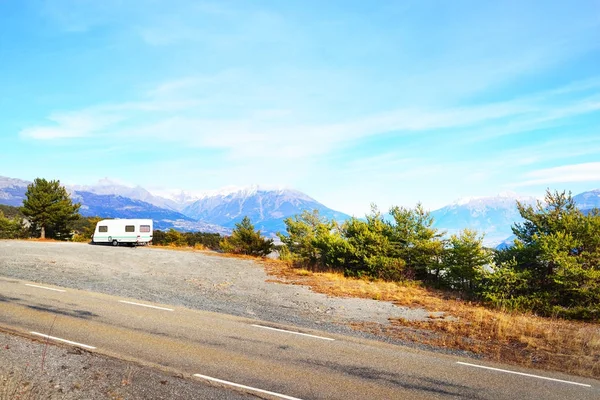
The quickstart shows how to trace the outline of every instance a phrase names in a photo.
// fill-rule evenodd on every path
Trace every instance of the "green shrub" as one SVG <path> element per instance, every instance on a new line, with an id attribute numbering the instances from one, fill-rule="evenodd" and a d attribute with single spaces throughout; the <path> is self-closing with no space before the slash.
<path id="1" fill-rule="evenodd" d="M 24 227 L 23 220 L 16 216 L 11 219 L 5 217 L 1 210 L 0 212 L 0 239 L 17 239 L 24 238 L 28 237 L 28 230 Z"/>
<path id="2" fill-rule="evenodd" d="M 220 242 L 220 246 L 223 251 L 229 253 L 240 254 L 264 257 L 271 253 L 274 247 L 273 239 L 266 239 L 261 236 L 260 231 L 255 231 L 253 225 L 248 217 L 244 217 L 240 223 L 236 223 L 236 227 L 233 231 L 231 236 L 225 238 Z"/>
<path id="3" fill-rule="evenodd" d="M 71 238 L 72 241 L 75 242 L 88 242 L 91 240 L 86 235 L 80 234 L 74 234 Z"/>

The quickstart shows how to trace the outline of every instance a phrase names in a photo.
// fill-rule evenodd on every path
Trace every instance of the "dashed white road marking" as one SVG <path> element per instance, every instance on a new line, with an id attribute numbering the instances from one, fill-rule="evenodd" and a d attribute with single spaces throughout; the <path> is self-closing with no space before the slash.
<path id="1" fill-rule="evenodd" d="M 301 399 L 294 397 L 289 396 L 278 393 L 252 387 L 235 383 L 228 381 L 215 378 L 199 374 L 194 374 L 194 376 L 200 378 L 211 381 L 216 382 L 223 384 L 245 389 L 251 391 L 266 394 L 288 400 L 301 400 Z"/>
<path id="2" fill-rule="evenodd" d="M 30 284 L 24 284 L 27 286 L 37 288 L 54 291 L 61 292 L 66 292 L 66 290 L 52 288 L 38 285 Z"/>
<path id="3" fill-rule="evenodd" d="M 96 349 L 96 347 L 83 344 L 56 337 L 51 336 L 33 331 L 30 331 L 31 334 L 39 336 L 56 341 L 62 342 L 89 349 Z"/>
<path id="4" fill-rule="evenodd" d="M 167 311 L 174 311 L 174 309 L 167 308 L 150 305 L 139 303 L 121 300 L 119 300 L 119 302 L 134 305 L 139 306 L 156 309 Z"/>
<path id="5" fill-rule="evenodd" d="M 287 330 L 270 327 L 261 325 L 253 324 L 252 325 L 252 326 L 260 328 L 266 329 L 283 332 L 293 334 L 305 336 L 324 340 L 333 341 L 336 339 L 331 338 L 314 335 L 303 333 Z"/>
<path id="6" fill-rule="evenodd" d="M 458 364 L 468 366 L 485 369 L 500 372 L 508 373 L 513 374 L 530 377 L 540 379 L 559 382 L 586 387 L 590 387 L 592 385 L 575 382 L 546 377 L 542 376 L 513 371 L 495 368 L 480 365 L 461 362 L 455 362 Z"/>

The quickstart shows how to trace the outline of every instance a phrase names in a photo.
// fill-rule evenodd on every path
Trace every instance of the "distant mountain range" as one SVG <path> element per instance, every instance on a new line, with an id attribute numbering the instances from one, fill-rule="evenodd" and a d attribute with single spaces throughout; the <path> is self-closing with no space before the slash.
<path id="1" fill-rule="evenodd" d="M 234 228 L 236 222 L 240 221 L 244 216 L 248 216 L 257 228 L 264 232 L 272 232 L 285 231 L 285 224 L 283 220 L 288 217 L 299 214 L 304 210 L 318 210 L 321 216 L 341 221 L 351 218 L 346 214 L 332 210 L 303 193 L 292 189 L 264 190 L 257 186 L 253 186 L 242 190 L 227 194 L 218 194 L 200 199 L 185 207 L 181 212 L 195 219 L 230 228 Z"/>
<path id="2" fill-rule="evenodd" d="M 162 208 L 146 202 L 118 195 L 101 195 L 89 192 L 81 191 L 75 191 L 70 195 L 74 201 L 81 203 L 80 214 L 84 216 L 100 216 L 104 218 L 151 218 L 154 222 L 154 228 L 163 230 L 171 228 L 187 231 L 193 231 L 214 232 L 224 234 L 229 234 L 231 230 L 220 226 L 196 220 L 178 212 L 166 208 Z"/>
<path id="3" fill-rule="evenodd" d="M 238 222 L 245 216 L 249 217 L 257 229 L 269 236 L 274 236 L 279 231 L 285 231 L 284 218 L 299 214 L 304 210 L 318 209 L 322 216 L 341 221 L 351 217 L 343 213 L 332 210 L 303 193 L 290 189 L 263 189 L 258 186 L 239 189 L 235 188 L 194 194 L 185 192 L 169 193 L 163 196 L 155 195 L 141 187 L 130 187 L 103 178 L 96 186 L 66 186 L 73 200 L 82 204 L 80 213 L 85 216 L 99 216 L 105 218 L 152 218 L 157 229 L 173 228 L 184 231 L 199 231 L 229 234 Z M 32 182 L 0 176 L 0 204 L 21 206 L 27 186 Z"/>
<path id="4" fill-rule="evenodd" d="M 179 211 L 180 207 L 176 201 L 166 198 L 154 195 L 140 186 L 131 187 L 117 183 L 105 178 L 99 181 L 96 185 L 92 186 L 73 185 L 67 187 L 70 192 L 86 192 L 96 194 L 98 195 L 119 196 L 148 203 L 157 207 Z"/>
<path id="5" fill-rule="evenodd" d="M 82 204 L 81 213 L 85 216 L 99 216 L 107 218 L 152 218 L 157 229 L 173 228 L 184 231 L 199 231 L 229 234 L 234 226 L 245 216 L 249 217 L 257 229 L 269 236 L 274 236 L 277 231 L 285 231 L 284 219 L 299 214 L 304 210 L 318 209 L 322 216 L 340 221 L 350 218 L 347 214 L 330 209 L 304 193 L 291 189 L 270 189 L 254 186 L 243 188 L 230 187 L 217 191 L 191 193 L 182 191 L 162 193 L 153 193 L 139 186 L 131 187 L 105 179 L 92 186 L 67 186 L 73 198 Z M 516 207 L 516 200 L 526 204 L 535 204 L 536 198 L 525 197 L 512 193 L 505 193 L 490 197 L 475 197 L 462 199 L 432 212 L 435 227 L 450 234 L 457 233 L 466 227 L 485 233 L 485 245 L 495 246 L 507 240 L 512 234 L 511 225 L 522 221 Z M 0 176 L 0 204 L 21 206 L 28 181 Z M 573 197 L 579 208 L 585 211 L 600 207 L 600 189 L 579 194 Z"/>
<path id="6" fill-rule="evenodd" d="M 511 228 L 514 224 L 523 222 L 516 206 L 517 201 L 526 204 L 534 205 L 538 199 L 531 197 L 525 197 L 512 193 L 505 193 L 492 197 L 479 197 L 463 199 L 443 208 L 433 211 L 431 215 L 435 218 L 434 226 L 451 234 L 456 233 L 465 228 L 475 229 L 480 232 L 485 232 L 484 243 L 489 246 L 500 248 L 510 246 L 515 238 Z M 595 208 L 600 208 L 600 188 L 575 195 L 573 199 L 579 209 L 586 213 Z"/>
<path id="7" fill-rule="evenodd" d="M 462 199 L 431 213 L 434 218 L 434 227 L 445 231 L 449 234 L 456 234 L 465 228 L 474 229 L 480 232 L 485 232 L 484 244 L 494 246 L 505 240 L 512 235 L 511 227 L 515 222 L 523 222 L 516 206 L 517 201 L 526 204 L 535 204 L 537 198 L 519 196 L 513 193 L 503 193 L 492 197 L 475 197 Z"/>
<path id="8" fill-rule="evenodd" d="M 21 206 L 25 196 L 24 196 L 27 186 L 30 182 L 18 179 L 9 178 L 0 176 L 0 204 L 15 206 Z"/>
<path id="9" fill-rule="evenodd" d="M 588 191 L 577 195 L 573 197 L 574 201 L 575 201 L 579 208 L 586 211 L 595 208 L 600 208 L 600 189 L 595 189 L 597 190 Z"/>

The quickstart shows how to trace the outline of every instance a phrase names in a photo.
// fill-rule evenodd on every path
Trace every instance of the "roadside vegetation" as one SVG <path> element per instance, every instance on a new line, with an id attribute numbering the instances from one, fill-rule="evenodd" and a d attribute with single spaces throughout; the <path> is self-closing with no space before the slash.
<path id="1" fill-rule="evenodd" d="M 184 248 L 192 248 L 200 250 L 208 249 L 209 250 L 219 251 L 222 238 L 218 233 L 190 232 L 180 232 L 170 228 L 168 231 L 154 230 L 152 244 L 156 246 L 162 246 Z"/>
<path id="2" fill-rule="evenodd" d="M 483 236 L 467 229 L 447 239 L 433 227 L 433 218 L 419 205 L 413 209 L 394 207 L 390 210 L 388 219 L 374 207 L 364 220 L 353 218 L 341 224 L 320 217 L 317 212 L 305 212 L 301 215 L 286 219 L 287 232 L 279 237 L 285 245 L 281 257 L 296 267 L 317 271 L 336 271 L 350 277 L 364 277 L 389 281 L 417 283 L 424 286 L 453 292 L 456 296 L 495 308 L 513 311 L 531 312 L 542 316 L 593 321 L 600 319 L 600 213 L 597 209 L 585 214 L 578 210 L 570 194 L 548 191 L 544 203 L 540 202 L 535 206 L 516 204 L 525 222 L 512 226 L 516 238 L 512 247 L 497 251 L 483 247 Z"/>
<path id="3" fill-rule="evenodd" d="M 240 223 L 237 223 L 231 235 L 224 237 L 216 233 L 190 232 L 179 232 L 173 229 L 167 231 L 155 230 L 153 234 L 153 245 L 175 248 L 192 248 L 198 250 L 210 250 L 237 255 L 251 256 L 256 257 L 265 257 L 271 253 L 275 248 L 273 239 L 264 238 L 261 234 L 260 230 L 256 230 L 249 217 L 244 217 Z"/>

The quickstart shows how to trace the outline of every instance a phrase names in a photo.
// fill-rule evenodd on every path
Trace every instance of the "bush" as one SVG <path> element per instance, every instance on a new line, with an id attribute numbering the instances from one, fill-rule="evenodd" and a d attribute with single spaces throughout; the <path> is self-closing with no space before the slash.
<path id="1" fill-rule="evenodd" d="M 152 244 L 155 245 L 162 246 L 167 245 L 166 240 L 166 235 L 164 231 L 160 230 L 155 230 L 153 231 Z"/>
<path id="2" fill-rule="evenodd" d="M 220 242 L 222 238 L 218 233 L 192 232 L 186 232 L 182 233 L 170 228 L 167 232 L 160 230 L 154 230 L 152 243 L 155 245 L 164 246 L 186 247 L 190 247 L 198 249 L 203 249 L 220 250 Z"/>
<path id="3" fill-rule="evenodd" d="M 382 256 L 376 256 L 366 259 L 366 265 L 370 276 L 376 278 L 388 281 L 401 281 L 405 279 L 404 273 L 405 271 L 405 263 L 402 259 Z"/>
<path id="4" fill-rule="evenodd" d="M 5 217 L 1 210 L 0 212 L 0 239 L 17 239 L 24 238 L 28 237 L 28 232 L 23 223 L 22 219 L 16 216 L 11 219 Z"/>
<path id="5" fill-rule="evenodd" d="M 73 229 L 75 233 L 71 239 L 72 241 L 77 242 L 87 242 L 91 241 L 93 235 L 97 224 L 103 218 L 97 217 L 83 217 L 73 222 Z"/>
<path id="6" fill-rule="evenodd" d="M 253 225 L 248 217 L 244 217 L 242 221 L 236 224 L 236 227 L 233 231 L 232 235 L 223 239 L 220 244 L 221 249 L 225 252 L 229 253 L 240 254 L 264 257 L 271 253 L 274 247 L 273 239 L 266 239 L 261 236 L 260 231 L 255 231 Z"/>
<path id="7" fill-rule="evenodd" d="M 202 247 L 203 249 L 206 248 L 213 250 L 220 250 L 220 242 L 222 239 L 221 235 L 217 233 L 193 232 L 186 232 L 182 235 L 188 246 L 196 248 L 198 246 Z"/>
<path id="8" fill-rule="evenodd" d="M 74 242 L 89 242 L 90 240 L 90 238 L 85 235 L 81 234 L 74 234 L 71 239 Z"/>

